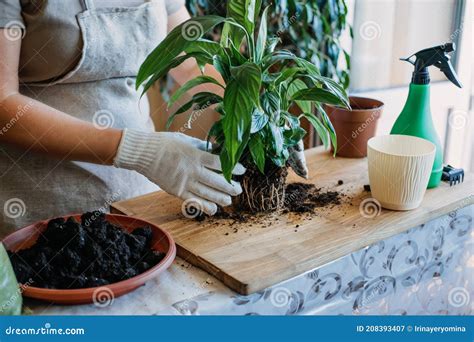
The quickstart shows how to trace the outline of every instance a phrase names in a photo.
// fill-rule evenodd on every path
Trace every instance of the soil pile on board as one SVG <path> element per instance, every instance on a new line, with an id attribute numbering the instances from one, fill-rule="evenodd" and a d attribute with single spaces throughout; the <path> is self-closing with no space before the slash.
<path id="1" fill-rule="evenodd" d="M 310 213 L 314 212 L 316 208 L 330 207 L 341 204 L 341 197 L 344 196 L 341 192 L 335 191 L 323 191 L 312 184 L 298 183 L 286 184 L 284 207 L 281 213 Z M 204 221 L 208 219 L 217 220 L 233 220 L 233 223 L 243 223 L 251 221 L 265 221 L 264 213 L 258 214 L 243 212 L 237 212 L 230 210 L 226 210 L 219 206 L 217 213 L 211 217 L 203 213 L 195 218 L 198 221 Z"/>
<path id="2" fill-rule="evenodd" d="M 285 207 L 284 212 L 304 213 L 312 212 L 317 208 L 333 205 L 337 205 L 341 203 L 340 198 L 341 194 L 336 191 L 322 191 L 314 186 L 313 184 L 296 183 L 287 184 L 285 198 Z"/>
<path id="3" fill-rule="evenodd" d="M 30 282 L 36 287 L 60 289 L 72 289 L 102 286 L 130 278 L 148 270 L 160 262 L 164 257 L 163 253 L 156 252 L 151 249 L 152 237 L 152 231 L 150 227 L 140 227 L 129 233 L 107 221 L 104 214 L 97 211 L 82 215 L 80 223 L 71 217 L 66 221 L 60 218 L 49 221 L 46 229 L 34 246 L 14 253 L 8 252 L 17 278 L 20 283 Z"/>

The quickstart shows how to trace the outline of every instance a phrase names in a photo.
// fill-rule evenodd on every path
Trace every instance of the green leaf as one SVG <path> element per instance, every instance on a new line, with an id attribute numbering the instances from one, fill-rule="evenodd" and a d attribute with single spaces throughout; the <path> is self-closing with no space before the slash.
<path id="1" fill-rule="evenodd" d="M 317 118 L 314 114 L 310 113 L 303 113 L 306 118 L 312 125 L 321 139 L 325 147 L 328 148 L 329 144 L 328 131 L 319 118 Z"/>
<path id="2" fill-rule="evenodd" d="M 231 26 L 232 22 L 225 23 L 222 33 L 221 42 L 226 48 L 230 45 L 229 41 L 232 41 L 236 48 L 239 50 L 245 35 L 247 38 L 248 46 L 251 56 L 253 56 L 254 45 L 254 33 L 256 20 L 260 11 L 261 5 L 261 0 L 229 0 L 227 6 L 227 17 L 232 19 L 243 28 L 244 32 L 240 31 L 236 25 Z"/>
<path id="3" fill-rule="evenodd" d="M 287 147 L 291 147 L 297 145 L 301 139 L 303 139 L 307 132 L 302 128 L 298 126 L 296 126 L 283 132 L 284 139 L 284 143 Z"/>
<path id="4" fill-rule="evenodd" d="M 175 58 L 204 35 L 216 26 L 226 21 L 223 17 L 212 15 L 192 18 L 179 25 L 170 32 L 167 36 L 148 56 L 141 66 L 137 75 L 136 84 L 137 89 L 150 77 L 156 74 L 160 74 L 171 62 Z"/>
<path id="5" fill-rule="evenodd" d="M 212 105 L 223 101 L 222 97 L 213 93 L 205 92 L 200 92 L 202 93 L 195 94 L 192 99 L 183 105 L 172 115 L 168 119 L 166 125 L 166 129 L 169 129 L 175 117 L 187 111 L 192 108 L 193 104 L 195 104 L 202 110 Z"/>
<path id="6" fill-rule="evenodd" d="M 278 167 L 284 167 L 289 157 L 289 154 L 288 149 L 283 149 L 280 155 L 276 156 L 270 156 L 270 158 L 274 164 Z"/>
<path id="7" fill-rule="evenodd" d="M 261 1 L 255 0 L 229 0 L 227 8 L 227 16 L 234 19 L 237 23 L 243 26 L 249 35 L 253 35 L 255 28 L 256 17 L 260 11 Z"/>
<path id="8" fill-rule="evenodd" d="M 258 103 L 259 94 L 261 83 L 261 72 L 257 65 L 253 63 L 247 63 L 239 67 L 231 68 L 232 78 L 226 88 L 224 96 L 224 107 L 225 115 L 222 120 L 225 142 L 225 146 L 232 169 L 223 169 L 224 175 L 230 177 L 233 168 L 238 161 L 238 152 L 244 142 L 245 136 L 250 133 L 253 109 Z"/>
<path id="9" fill-rule="evenodd" d="M 256 45 L 255 58 L 256 63 L 259 63 L 262 59 L 264 55 L 266 45 L 267 41 L 268 30 L 267 23 L 268 11 L 269 7 L 268 5 L 263 12 L 259 30 L 258 37 Z"/>
<path id="10" fill-rule="evenodd" d="M 217 56 L 217 55 L 213 57 L 213 64 L 216 69 L 221 75 L 226 83 L 230 80 L 231 76 L 230 71 L 230 66 L 228 62 L 229 61 L 225 59 L 221 56 Z"/>
<path id="11" fill-rule="evenodd" d="M 234 167 L 238 161 L 237 158 L 238 150 L 243 143 L 245 134 L 250 131 L 251 119 L 249 112 L 252 110 L 253 105 L 251 101 L 247 100 L 239 96 L 234 97 L 242 102 L 239 105 L 235 107 L 234 111 L 229 110 L 223 118 L 222 121 L 224 136 L 224 143 L 229 155 L 229 160 Z M 230 93 L 235 91 L 233 86 L 228 88 Z M 231 100 L 227 100 L 225 106 L 232 102 L 235 104 L 237 103 Z"/>
<path id="12" fill-rule="evenodd" d="M 197 60 L 203 61 L 207 60 L 207 55 L 202 53 L 196 52 L 192 52 L 185 55 L 176 57 L 176 58 L 170 61 L 167 65 L 163 65 L 161 69 L 150 78 L 146 83 L 143 89 L 142 97 L 150 87 L 158 80 L 168 73 L 172 69 L 178 66 L 188 59 L 190 58 L 194 58 Z"/>
<path id="13" fill-rule="evenodd" d="M 298 65 L 299 66 L 305 68 L 307 71 L 308 72 L 315 75 L 321 76 L 319 69 L 312 63 L 311 62 L 299 57 L 295 57 L 294 59 Z"/>
<path id="14" fill-rule="evenodd" d="M 222 46 L 227 47 L 229 47 L 231 43 L 240 47 L 246 34 L 245 32 L 241 31 L 239 31 L 234 28 L 228 23 L 226 23 L 223 27 L 221 34 L 221 38 L 220 42 Z"/>
<path id="15" fill-rule="evenodd" d="M 197 56 L 195 57 L 198 64 L 201 69 L 205 69 L 204 68 L 206 64 L 213 64 L 213 57 L 217 55 L 220 56 L 225 56 L 225 53 L 222 47 L 216 42 L 205 39 L 199 39 L 189 46 L 184 50 L 188 54 L 197 54 Z"/>
<path id="16" fill-rule="evenodd" d="M 280 41 L 280 38 L 276 37 L 272 37 L 268 38 L 265 51 L 265 54 L 269 54 L 273 53 L 276 47 Z"/>
<path id="17" fill-rule="evenodd" d="M 234 166 L 230 158 L 230 154 L 226 149 L 225 147 L 221 150 L 220 157 L 221 165 L 223 174 L 226 180 L 230 183 L 232 178 L 232 173 Z"/>
<path id="18" fill-rule="evenodd" d="M 275 152 L 277 156 L 281 154 L 283 150 L 283 147 L 284 141 L 281 127 L 277 126 L 275 123 L 271 122 L 269 124 L 273 138 L 273 145 Z"/>
<path id="19" fill-rule="evenodd" d="M 284 145 L 287 147 L 291 147 L 296 145 L 306 135 L 306 131 L 300 127 L 300 118 L 288 112 L 282 112 L 282 116 L 286 119 L 287 125 L 283 126 Z"/>
<path id="20" fill-rule="evenodd" d="M 320 72 L 316 66 L 312 63 L 305 60 L 301 58 L 296 58 L 295 60 L 299 66 L 305 68 L 309 74 L 310 77 L 315 81 L 323 84 L 334 96 L 338 98 L 338 101 L 333 101 L 339 103 L 331 103 L 332 104 L 342 105 L 343 107 L 350 108 L 348 96 L 344 88 L 332 79 L 322 76 L 321 76 Z M 331 102 L 327 102 L 325 103 L 329 103 Z"/>
<path id="21" fill-rule="evenodd" d="M 350 69 L 351 67 L 351 57 L 349 53 L 347 51 L 343 51 L 346 64 L 347 68 Z"/>
<path id="22" fill-rule="evenodd" d="M 277 73 L 268 73 L 266 72 L 262 74 L 262 82 L 269 84 L 273 83 L 278 78 L 279 74 Z"/>
<path id="23" fill-rule="evenodd" d="M 224 146 L 220 155 L 222 170 L 224 176 L 229 183 L 231 182 L 233 169 L 234 169 L 237 162 L 233 163 L 230 158 L 230 154 Z M 245 132 L 240 145 L 235 156 L 235 160 L 239 161 L 248 144 L 250 136 L 250 131 Z"/>
<path id="24" fill-rule="evenodd" d="M 202 75 L 192 79 L 186 83 L 175 92 L 168 103 L 168 108 L 169 108 L 186 93 L 191 89 L 199 85 L 205 84 L 209 84 L 209 83 L 217 85 L 223 87 L 218 81 L 213 78 L 209 76 L 203 75 Z"/>
<path id="25" fill-rule="evenodd" d="M 304 70 L 303 68 L 297 68 L 294 67 L 290 68 L 285 68 L 279 75 L 274 82 L 276 86 L 280 85 L 281 83 L 286 81 L 290 79 L 291 80 L 294 75 Z"/>
<path id="26" fill-rule="evenodd" d="M 286 111 L 285 111 L 281 113 L 284 118 L 287 122 L 290 128 L 299 127 L 300 125 L 299 117 L 296 116 Z"/>
<path id="27" fill-rule="evenodd" d="M 292 98 L 294 94 L 303 89 L 307 89 L 307 85 L 301 80 L 300 79 L 296 79 L 292 82 L 291 82 L 288 88 L 288 94 L 289 98 Z M 306 112 L 310 112 L 312 111 L 312 107 L 310 102 L 306 101 L 295 101 L 296 103 L 303 113 Z"/>
<path id="28" fill-rule="evenodd" d="M 208 145 L 213 137 L 214 138 L 217 146 L 219 146 L 219 147 L 223 145 L 223 137 L 224 139 L 222 124 L 221 120 L 219 120 L 212 125 L 208 133 L 207 139 Z"/>
<path id="29" fill-rule="evenodd" d="M 199 39 L 194 42 L 184 50 L 186 53 L 197 52 L 205 54 L 212 60 L 213 55 L 222 55 L 223 51 L 223 50 L 220 44 L 216 42 L 210 40 L 204 39 Z"/>
<path id="30" fill-rule="evenodd" d="M 253 160 L 262 174 L 265 172 L 265 151 L 263 142 L 262 142 L 260 134 L 255 134 L 253 135 L 252 135 L 249 141 L 249 149 Z"/>
<path id="31" fill-rule="evenodd" d="M 236 158 L 237 162 L 241 160 L 243 155 L 244 151 L 246 151 L 250 138 L 251 134 L 250 135 L 250 130 L 247 130 L 244 134 L 243 141 L 239 148 L 235 160 Z"/>
<path id="32" fill-rule="evenodd" d="M 318 110 L 318 111 L 321 115 L 322 119 L 322 121 L 324 125 L 328 131 L 330 136 L 331 142 L 333 146 L 334 150 L 334 155 L 336 155 L 337 147 L 337 137 L 336 132 L 326 112 L 321 104 L 317 103 L 316 106 Z"/>
<path id="33" fill-rule="evenodd" d="M 262 111 L 256 108 L 253 113 L 252 118 L 251 130 L 250 133 L 253 134 L 258 132 L 264 128 L 267 123 L 268 123 L 269 119 L 268 115 Z"/>
<path id="34" fill-rule="evenodd" d="M 319 79 L 326 87 L 328 90 L 333 92 L 342 102 L 344 107 L 348 109 L 351 109 L 350 103 L 347 92 L 346 91 L 343 86 L 342 86 L 333 80 L 326 77 L 321 76 Z"/>
<path id="35" fill-rule="evenodd" d="M 292 53 L 288 51 L 284 50 L 280 50 L 275 52 L 271 55 L 266 56 L 262 61 L 263 66 L 263 70 L 266 70 L 276 63 L 284 61 L 293 61 L 297 59 L 298 57 Z"/>
<path id="36" fill-rule="evenodd" d="M 262 75 L 259 67 L 254 63 L 249 62 L 240 66 L 231 68 L 231 73 L 232 79 L 236 81 L 242 88 L 242 90 L 247 92 L 253 102 L 257 104 L 259 101 L 261 82 Z"/>
<path id="37" fill-rule="evenodd" d="M 278 95 L 278 93 L 276 93 L 269 91 L 265 91 L 261 96 L 261 100 L 262 106 L 265 112 L 268 114 L 280 111 L 280 99 Z"/>
<path id="38" fill-rule="evenodd" d="M 230 52 L 229 53 L 232 65 L 241 65 L 247 62 L 247 58 L 242 55 L 240 51 L 236 48 L 232 42 L 231 41 L 229 48 L 226 49 Z"/>
<path id="39" fill-rule="evenodd" d="M 307 101 L 320 102 L 324 103 L 344 106 L 345 105 L 342 99 L 336 95 L 332 92 L 321 88 L 313 87 L 314 88 L 300 90 L 293 95 L 291 99 L 295 101 L 297 100 L 302 101 Z"/>
<path id="40" fill-rule="evenodd" d="M 19 286 L 8 255 L 2 243 L 0 243 L 0 315 L 20 315 L 22 307 L 22 297 Z"/>

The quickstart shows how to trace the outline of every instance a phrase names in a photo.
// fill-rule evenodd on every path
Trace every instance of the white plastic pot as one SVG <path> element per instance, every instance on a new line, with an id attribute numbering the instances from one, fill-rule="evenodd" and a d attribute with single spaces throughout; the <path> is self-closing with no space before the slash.
<path id="1" fill-rule="evenodd" d="M 372 195 L 384 208 L 394 210 L 410 210 L 418 208 L 422 201 L 427 188 L 434 161 L 436 148 L 434 144 L 427 140 L 416 137 L 403 135 L 388 135 L 374 137 L 368 141 L 368 161 L 369 177 Z"/>

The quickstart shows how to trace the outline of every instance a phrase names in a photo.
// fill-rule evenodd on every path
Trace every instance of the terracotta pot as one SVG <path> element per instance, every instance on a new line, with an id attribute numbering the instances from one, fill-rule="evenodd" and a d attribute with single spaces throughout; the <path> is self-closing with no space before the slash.
<path id="1" fill-rule="evenodd" d="M 350 96 L 351 111 L 347 109 L 330 105 L 325 105 L 325 109 L 337 133 L 337 144 L 338 146 L 337 155 L 342 157 L 355 158 L 362 158 L 367 156 L 367 143 L 369 139 L 375 136 L 378 120 L 382 113 L 384 105 L 382 102 L 371 98 L 356 97 Z"/>
<path id="2" fill-rule="evenodd" d="M 81 304 L 92 303 L 98 300 L 105 300 L 110 301 L 118 297 L 130 292 L 143 285 L 149 280 L 155 277 L 166 270 L 172 263 L 176 255 L 176 245 L 170 234 L 151 223 L 137 218 L 127 216 L 111 214 L 107 214 L 106 219 L 110 222 L 121 227 L 124 230 L 131 232 L 136 228 L 146 226 L 150 226 L 153 232 L 152 245 L 153 250 L 165 253 L 164 259 L 159 263 L 147 271 L 129 279 L 100 287 L 76 289 L 52 289 L 40 288 L 23 284 L 23 296 L 54 303 L 65 304 Z M 2 241 L 6 249 L 12 251 L 16 251 L 30 247 L 35 244 L 38 237 L 47 227 L 48 220 L 39 222 L 18 230 L 9 235 Z M 62 218 L 66 219 L 72 216 L 80 222 L 81 215 L 69 215 Z"/>

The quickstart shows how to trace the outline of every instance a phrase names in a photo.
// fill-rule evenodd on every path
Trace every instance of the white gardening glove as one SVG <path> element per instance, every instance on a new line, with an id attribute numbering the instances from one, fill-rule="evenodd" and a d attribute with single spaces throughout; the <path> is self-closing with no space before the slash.
<path id="1" fill-rule="evenodd" d="M 290 147 L 289 150 L 290 155 L 289 156 L 288 162 L 290 166 L 298 176 L 302 177 L 306 179 L 308 178 L 308 169 L 306 163 L 306 159 L 304 153 L 304 144 L 302 140 L 298 144 L 293 147 Z"/>
<path id="2" fill-rule="evenodd" d="M 125 129 L 114 162 L 115 167 L 138 171 L 165 191 L 184 200 L 198 200 L 205 213 L 212 215 L 216 213 L 217 205 L 227 206 L 232 203 L 231 196 L 239 195 L 242 191 L 240 184 L 233 181 L 230 185 L 221 173 L 221 166 L 219 157 L 206 151 L 207 142 L 187 136 L 181 133 L 161 132 L 143 132 Z M 239 163 L 235 168 L 233 173 L 237 175 L 243 175 L 246 169 Z"/>

